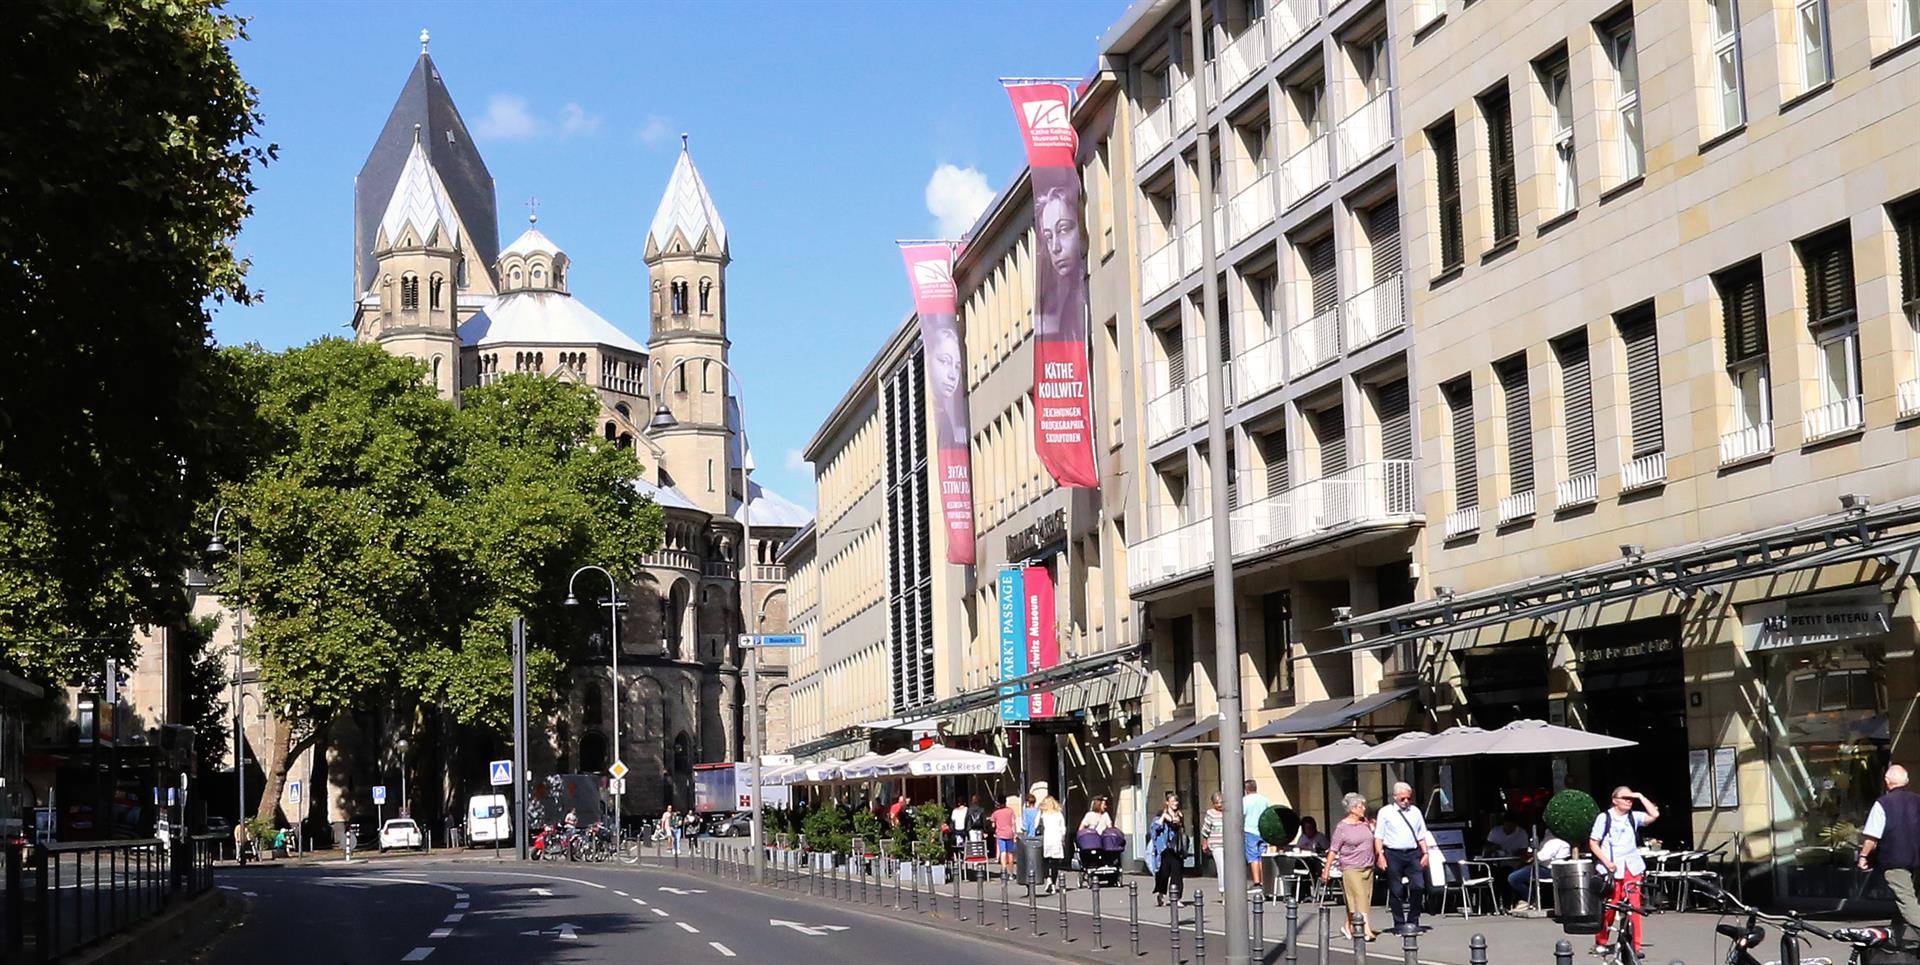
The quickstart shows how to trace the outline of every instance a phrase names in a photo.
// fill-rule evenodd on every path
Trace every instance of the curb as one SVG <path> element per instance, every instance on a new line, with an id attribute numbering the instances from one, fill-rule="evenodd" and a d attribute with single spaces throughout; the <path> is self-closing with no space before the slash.
<path id="1" fill-rule="evenodd" d="M 228 900 L 225 891 L 215 888 L 206 893 L 181 903 L 108 940 L 105 944 L 70 960 L 73 965 L 129 965 L 184 960 L 244 918 L 244 903 Z"/>

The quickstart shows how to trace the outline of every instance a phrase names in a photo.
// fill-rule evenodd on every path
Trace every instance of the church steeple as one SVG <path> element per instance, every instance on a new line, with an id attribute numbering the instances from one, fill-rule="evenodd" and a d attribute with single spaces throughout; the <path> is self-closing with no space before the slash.
<path id="1" fill-rule="evenodd" d="M 723 364 L 727 357 L 727 309 L 725 273 L 730 257 L 725 226 L 701 176 L 693 164 L 684 134 L 682 148 L 649 230 L 645 251 L 651 291 L 650 367 L 658 403 L 666 405 L 676 418 L 674 427 L 651 434 L 663 454 L 661 462 L 683 492 L 703 510 L 717 516 L 727 514 L 729 491 L 734 489 L 741 456 L 729 452 L 728 386 Z"/>
<path id="2" fill-rule="evenodd" d="M 452 398 L 456 390 L 459 361 L 457 307 L 458 269 L 462 256 L 462 225 L 446 187 L 430 161 L 417 133 L 393 191 L 376 222 L 372 252 L 375 269 L 358 301 L 354 325 L 358 339 L 377 342 L 392 353 L 417 358 L 427 366 L 429 380 L 444 397 Z"/>
<path id="3" fill-rule="evenodd" d="M 649 230 L 646 257 L 650 263 L 659 255 L 694 252 L 718 256 L 724 262 L 728 257 L 726 229 L 702 178 L 691 160 L 687 135 L 682 134 L 682 149 Z"/>

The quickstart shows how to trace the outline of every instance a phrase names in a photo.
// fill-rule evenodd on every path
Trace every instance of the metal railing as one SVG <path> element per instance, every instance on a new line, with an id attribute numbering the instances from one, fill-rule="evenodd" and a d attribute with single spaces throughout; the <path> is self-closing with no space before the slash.
<path id="1" fill-rule="evenodd" d="M 1817 441 L 1860 428 L 1864 424 L 1862 396 L 1856 395 L 1840 399 L 1806 410 L 1806 437 L 1808 442 Z"/>
<path id="2" fill-rule="evenodd" d="M 1184 386 L 1176 386 L 1152 398 L 1147 405 L 1145 425 L 1147 441 L 1150 445 L 1174 436 L 1186 425 L 1183 403 L 1185 390 Z"/>
<path id="3" fill-rule="evenodd" d="M 1272 4 L 1266 18 L 1271 52 L 1275 54 L 1282 52 L 1295 41 L 1305 34 L 1308 29 L 1322 17 L 1321 0 L 1280 0 Z"/>
<path id="4" fill-rule="evenodd" d="M 1153 108 L 1145 112 L 1141 120 L 1137 122 L 1134 131 L 1134 146 L 1138 163 L 1144 163 L 1168 145 L 1172 139 L 1171 116 L 1171 102 L 1164 100 Z"/>
<path id="5" fill-rule="evenodd" d="M 1213 545 L 1210 516 L 1148 538 L 1128 548 L 1128 574 L 1130 587 L 1137 589 L 1197 572 L 1213 563 Z"/>
<path id="6" fill-rule="evenodd" d="M 1720 464 L 1724 466 L 1756 457 L 1773 451 L 1775 443 L 1772 423 L 1767 421 L 1723 434 L 1719 441 Z"/>
<path id="7" fill-rule="evenodd" d="M 1266 35 L 1265 23 L 1257 20 L 1249 24 L 1242 35 L 1226 46 L 1218 60 L 1219 94 L 1230 94 L 1257 73 L 1267 60 Z"/>
<path id="8" fill-rule="evenodd" d="M 1202 256 L 1201 231 L 1197 222 L 1182 229 L 1179 240 L 1181 275 L 1196 272 L 1201 268 Z"/>
<path id="9" fill-rule="evenodd" d="M 1343 174 L 1392 144 L 1391 106 L 1392 88 L 1376 95 L 1347 115 L 1336 128 L 1340 158 L 1340 169 Z"/>
<path id="10" fill-rule="evenodd" d="M 1321 135 L 1287 158 L 1281 165 L 1280 172 L 1284 208 L 1291 208 L 1330 182 L 1329 157 L 1329 142 L 1327 136 Z"/>
<path id="11" fill-rule="evenodd" d="M 1334 361 L 1344 349 L 1338 309 L 1334 308 L 1320 313 L 1292 327 L 1289 332 L 1294 366 L 1292 375 L 1296 378 Z"/>
<path id="12" fill-rule="evenodd" d="M 1622 492 L 1625 493 L 1647 488 L 1664 483 L 1667 477 L 1666 458 L 1664 450 L 1647 454 L 1630 460 L 1622 468 Z"/>
<path id="13" fill-rule="evenodd" d="M 1357 348 L 1367 345 L 1399 330 L 1404 327 L 1405 317 L 1403 291 L 1403 275 L 1398 273 L 1347 300 L 1345 304 L 1349 348 Z"/>
<path id="14" fill-rule="evenodd" d="M 1264 173 L 1234 195 L 1229 205 L 1230 244 L 1237 244 L 1261 228 L 1273 222 L 1276 216 L 1272 193 L 1273 177 L 1271 173 Z"/>
<path id="15" fill-rule="evenodd" d="M 1902 382 L 1897 386 L 1898 418 L 1909 418 L 1920 414 L 1920 377 Z"/>
<path id="16" fill-rule="evenodd" d="M 1195 123 L 1197 112 L 1197 106 L 1193 84 L 1190 79 L 1182 82 L 1172 91 L 1172 132 L 1183 132 Z"/>
<path id="17" fill-rule="evenodd" d="M 53 844 L 29 849 L 9 845 L 6 850 L 4 902 L 0 902 L 0 927 L 6 960 L 47 962 L 120 932 L 163 910 L 171 902 L 201 894 L 214 887 L 213 860 L 226 834 L 186 836 L 170 843 L 157 838 Z"/>
<path id="18" fill-rule="evenodd" d="M 1143 258 L 1141 269 L 1141 280 L 1143 295 L 1149 299 L 1173 287 L 1180 277 L 1179 248 L 1176 242 L 1171 239 Z"/>
<path id="19" fill-rule="evenodd" d="M 1536 515 L 1537 496 L 1535 491 L 1528 490 L 1503 497 L 1498 504 L 1498 525 L 1504 526 L 1517 521 Z"/>
<path id="20" fill-rule="evenodd" d="M 1186 405 L 1185 422 L 1189 425 L 1202 425 L 1206 423 L 1210 410 L 1208 397 L 1209 375 L 1203 372 L 1186 386 Z M 1224 400 L 1226 405 L 1232 405 L 1235 400 L 1233 390 L 1233 362 L 1223 363 L 1224 384 Z"/>
<path id="21" fill-rule="evenodd" d="M 1245 556 L 1332 529 L 1411 516 L 1416 512 L 1412 460 L 1384 460 L 1352 466 L 1331 476 L 1309 480 L 1282 493 L 1235 509 L 1230 518 L 1230 537 L 1234 556 Z"/>
<path id="22" fill-rule="evenodd" d="M 1235 361 L 1236 397 L 1241 400 L 1252 399 L 1285 383 L 1283 337 L 1274 336 L 1240 353 Z"/>
<path id="23" fill-rule="evenodd" d="M 1563 510 L 1591 504 L 1597 502 L 1597 487 L 1598 475 L 1597 470 L 1590 470 L 1574 475 L 1556 484 L 1555 493 L 1555 509 Z"/>
<path id="24" fill-rule="evenodd" d="M 1479 527 L 1479 506 L 1472 506 L 1454 510 L 1448 513 L 1444 520 L 1444 539 L 1454 539 L 1478 531 Z"/>

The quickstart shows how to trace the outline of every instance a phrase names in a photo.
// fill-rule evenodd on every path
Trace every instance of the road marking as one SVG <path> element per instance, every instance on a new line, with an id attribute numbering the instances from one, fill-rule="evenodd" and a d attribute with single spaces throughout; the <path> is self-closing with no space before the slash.
<path id="1" fill-rule="evenodd" d="M 445 927 L 433 930 L 429 936 L 430 940 L 436 940 L 448 938 L 451 934 L 451 929 Z"/>
<path id="2" fill-rule="evenodd" d="M 228 885 L 220 885 L 218 886 L 221 890 L 230 891 L 236 891 L 240 890 L 236 886 Z"/>
<path id="3" fill-rule="evenodd" d="M 469 900 L 470 896 L 467 892 L 457 892 L 455 896 L 456 900 L 464 901 Z"/>
<path id="4" fill-rule="evenodd" d="M 622 890 L 615 889 L 614 892 L 617 895 L 623 897 L 629 897 L 628 893 Z"/>
<path id="5" fill-rule="evenodd" d="M 668 917 L 668 912 L 662 909 L 656 907 L 651 909 L 656 915 L 663 917 Z"/>
<path id="6" fill-rule="evenodd" d="M 246 897 L 259 897 L 258 893 L 253 891 L 242 891 L 241 894 Z"/>
<path id="7" fill-rule="evenodd" d="M 636 897 L 631 899 L 635 904 L 643 907 L 648 906 L 648 902 L 642 899 Z"/>
<path id="8" fill-rule="evenodd" d="M 467 910 L 470 906 L 470 903 L 466 901 L 457 901 L 453 906 L 454 910 L 461 911 Z"/>
<path id="9" fill-rule="evenodd" d="M 530 936 L 551 935 L 566 940 L 577 940 L 577 930 L 580 926 L 570 923 L 564 923 L 544 932 L 538 928 L 521 932 L 522 935 Z"/>
<path id="10" fill-rule="evenodd" d="M 685 896 L 693 894 L 703 894 L 707 892 L 703 889 L 682 889 L 675 887 L 665 886 L 661 886 L 657 889 L 662 892 L 672 893 L 676 895 Z"/>
<path id="11" fill-rule="evenodd" d="M 829 934 L 833 932 L 848 930 L 849 926 L 837 925 L 826 925 L 808 926 L 798 922 L 776 919 L 769 919 L 769 925 L 776 927 L 786 927 L 802 934 L 817 937 Z"/>
<path id="12" fill-rule="evenodd" d="M 699 933 L 699 929 L 686 922 L 683 921 L 674 923 L 687 932 L 696 934 Z"/>
<path id="13" fill-rule="evenodd" d="M 708 944 L 724 957 L 736 957 L 735 953 L 720 942 L 715 941 Z"/>
<path id="14" fill-rule="evenodd" d="M 435 949 L 430 946 L 423 946 L 415 948 L 402 957 L 402 961 L 420 961 L 426 959 Z"/>
<path id="15" fill-rule="evenodd" d="M 443 920 L 444 924 L 452 924 L 460 922 L 465 916 L 461 913 L 456 912 L 448 914 Z"/>
<path id="16" fill-rule="evenodd" d="M 541 887 L 535 887 L 530 890 L 532 894 L 539 897 L 553 897 L 552 890 Z"/>

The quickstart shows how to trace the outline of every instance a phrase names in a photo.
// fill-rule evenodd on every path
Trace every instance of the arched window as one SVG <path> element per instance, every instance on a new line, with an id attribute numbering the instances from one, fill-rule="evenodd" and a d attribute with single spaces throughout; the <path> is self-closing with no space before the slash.
<path id="1" fill-rule="evenodd" d="M 686 371 L 686 366 L 683 364 L 676 366 L 674 372 L 677 384 L 677 392 L 683 394 L 687 392 Z"/>
<path id="2" fill-rule="evenodd" d="M 544 372 L 544 352 L 539 352 L 534 355 L 533 371 L 537 372 Z"/>
<path id="3" fill-rule="evenodd" d="M 624 402 L 616 403 L 615 410 L 623 419 L 631 421 L 631 412 L 629 406 Z"/>
<path id="4" fill-rule="evenodd" d="M 604 430 L 605 438 L 609 441 L 616 439 L 617 427 L 614 422 L 610 421 L 605 424 Z"/>
<path id="5" fill-rule="evenodd" d="M 672 314 L 677 315 L 685 315 L 688 311 L 688 285 L 684 279 L 676 279 L 671 284 Z"/>
<path id="6" fill-rule="evenodd" d="M 531 274 L 533 287 L 544 287 L 544 271 L 537 267 L 533 269 Z"/>
<path id="7" fill-rule="evenodd" d="M 715 491 L 715 460 L 709 459 L 706 464 L 707 472 L 707 488 L 709 492 Z"/>
<path id="8" fill-rule="evenodd" d="M 710 394 L 713 390 L 712 380 L 713 366 L 711 362 L 702 361 L 702 380 L 703 392 Z"/>
<path id="9" fill-rule="evenodd" d="M 467 263 L 463 254 L 456 263 L 456 284 L 464 288 L 468 283 L 468 276 Z"/>
<path id="10" fill-rule="evenodd" d="M 655 280 L 652 285 L 652 314 L 656 319 L 664 312 L 663 295 L 663 287 L 661 281 Z"/>
<path id="11" fill-rule="evenodd" d="M 617 446 L 621 449 L 628 449 L 632 448 L 632 438 L 630 434 L 622 432 L 617 439 Z"/>
<path id="12" fill-rule="evenodd" d="M 700 283 L 699 298 L 699 310 L 701 314 L 711 314 L 710 299 L 713 283 L 711 279 L 703 278 Z"/>
<path id="13" fill-rule="evenodd" d="M 442 291 L 444 283 L 444 277 L 436 272 L 430 279 L 430 307 L 435 310 L 439 310 L 442 306 Z"/>
<path id="14" fill-rule="evenodd" d="M 401 282 L 401 306 L 403 310 L 417 310 L 419 306 L 419 281 L 416 275 L 410 273 L 403 275 Z"/>
<path id="15" fill-rule="evenodd" d="M 442 356 L 436 354 L 431 361 L 433 383 L 436 387 L 440 384 L 440 380 L 442 363 Z"/>
<path id="16" fill-rule="evenodd" d="M 553 285 L 557 288 L 562 287 L 564 283 L 564 268 L 560 266 L 556 265 L 553 272 Z"/>

